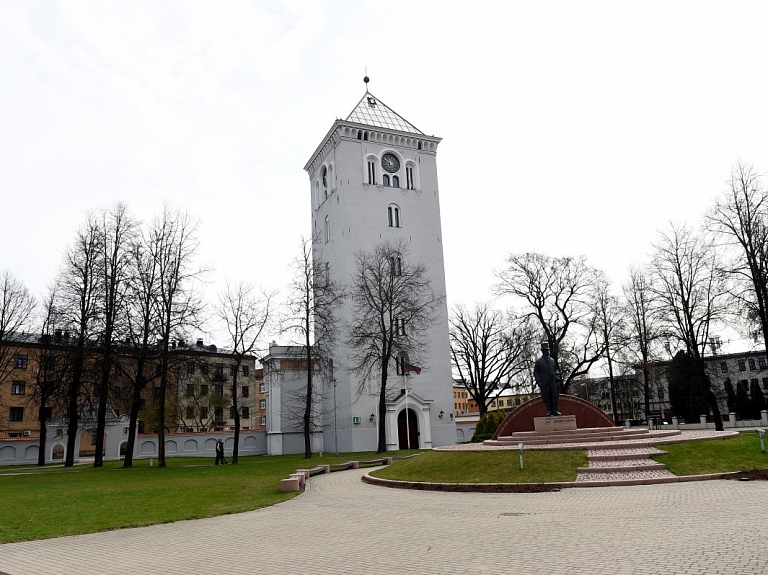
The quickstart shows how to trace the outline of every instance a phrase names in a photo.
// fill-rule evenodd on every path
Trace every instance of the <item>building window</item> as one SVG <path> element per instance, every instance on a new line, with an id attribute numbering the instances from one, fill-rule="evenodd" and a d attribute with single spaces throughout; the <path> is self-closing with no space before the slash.
<path id="1" fill-rule="evenodd" d="M 230 365 L 230 377 L 234 377 L 235 374 L 237 369 L 235 365 Z"/>
<path id="2" fill-rule="evenodd" d="M 367 171 L 368 177 L 368 184 L 375 185 L 376 183 L 376 164 L 375 160 L 369 159 L 367 163 L 368 173 Z"/>
<path id="3" fill-rule="evenodd" d="M 759 358 L 758 359 L 758 366 L 761 370 L 766 368 L 766 359 L 765 357 L 761 357 Z"/>
<path id="4" fill-rule="evenodd" d="M 186 419 L 193 419 L 194 417 L 194 407 L 187 407 L 186 410 Z"/>
<path id="5" fill-rule="evenodd" d="M 400 256 L 394 256 L 390 258 L 391 268 L 391 274 L 396 277 L 402 276 L 402 260 Z"/>
<path id="6" fill-rule="evenodd" d="M 748 358 L 749 370 L 752 371 L 756 370 L 756 363 L 754 359 L 752 358 L 750 358 L 749 360 Z"/>
<path id="7" fill-rule="evenodd" d="M 200 370 L 201 374 L 206 375 L 208 375 L 209 371 L 209 365 L 206 363 L 201 363 L 200 366 Z"/>
<path id="8" fill-rule="evenodd" d="M 721 373 L 728 373 L 728 367 L 726 362 L 721 362 L 720 365 Z"/>
<path id="9" fill-rule="evenodd" d="M 192 384 L 187 384 L 186 387 L 186 396 L 189 397 L 193 397 L 194 395 L 194 385 Z"/>
<path id="10" fill-rule="evenodd" d="M 768 391 L 768 377 L 763 377 L 762 380 L 762 384 L 765 391 Z"/>
<path id="11" fill-rule="evenodd" d="M 188 361 L 186 365 L 186 369 L 188 374 L 190 374 L 190 375 L 195 373 L 195 363 L 192 361 Z"/>
<path id="12" fill-rule="evenodd" d="M 259 404 L 260 409 L 266 409 L 266 400 L 261 400 Z"/>
<path id="13" fill-rule="evenodd" d="M 230 406 L 229 420 L 230 419 L 235 419 L 236 411 L 234 407 L 235 406 Z"/>
<path id="14" fill-rule="evenodd" d="M 267 423 L 265 415 L 260 418 L 260 425 L 262 426 L 266 426 Z"/>
<path id="15" fill-rule="evenodd" d="M 413 166 L 406 166 L 406 185 L 407 189 L 411 190 L 415 189 L 414 187 Z"/>
<path id="16" fill-rule="evenodd" d="M 200 396 L 207 396 L 209 392 L 209 386 L 206 384 L 202 384 L 200 387 Z"/>
<path id="17" fill-rule="evenodd" d="M 389 227 L 394 227 L 401 228 L 400 212 L 400 208 L 396 205 L 393 204 L 388 207 L 388 223 Z"/>
<path id="18" fill-rule="evenodd" d="M 219 396 L 223 396 L 224 389 L 224 385 L 222 384 L 216 384 L 215 387 L 215 394 Z"/>
<path id="19" fill-rule="evenodd" d="M 244 399 L 245 398 L 249 397 L 249 393 L 250 391 L 249 386 L 242 386 L 242 390 L 241 395 Z"/>
<path id="20" fill-rule="evenodd" d="M 249 366 L 247 365 L 243 365 L 242 368 L 242 375 L 246 377 L 250 376 L 249 375 Z"/>
<path id="21" fill-rule="evenodd" d="M 390 179 L 388 175 L 383 175 L 383 185 L 389 187 L 390 185 Z"/>
<path id="22" fill-rule="evenodd" d="M 25 382 L 17 381 L 13 381 L 11 385 L 11 395 L 25 395 Z"/>
<path id="23" fill-rule="evenodd" d="M 214 378 L 218 380 L 223 380 L 224 378 L 224 365 L 220 363 L 216 363 L 218 364 L 214 364 Z"/>
<path id="24" fill-rule="evenodd" d="M 19 369 L 27 369 L 28 363 L 28 356 L 24 354 L 14 354 L 14 368 Z"/>
<path id="25" fill-rule="evenodd" d="M 265 393 L 266 391 L 266 384 L 262 382 L 261 384 L 260 382 L 259 389 L 260 393 Z"/>
<path id="26" fill-rule="evenodd" d="M 242 406 L 241 409 L 241 417 L 244 419 L 249 419 L 250 417 L 249 407 L 247 406 Z"/>
<path id="27" fill-rule="evenodd" d="M 156 377 L 160 377 L 162 373 L 162 365 L 157 363 L 155 371 L 155 375 Z"/>
<path id="28" fill-rule="evenodd" d="M 97 441 L 97 433 L 92 431 L 90 441 L 90 445 L 95 446 Z"/>
<path id="29" fill-rule="evenodd" d="M 395 175 L 395 176 L 392 177 L 392 187 L 399 188 L 400 186 L 399 177 Z"/>
<path id="30" fill-rule="evenodd" d="M 407 354 L 401 352 L 396 359 L 396 371 L 397 375 L 405 375 L 406 371 L 405 367 L 408 362 Z"/>
<path id="31" fill-rule="evenodd" d="M 324 167 L 322 171 L 322 179 L 323 189 L 324 199 L 328 199 L 328 172 L 326 167 Z"/>
<path id="32" fill-rule="evenodd" d="M 744 360 L 738 360 L 738 365 L 739 371 L 746 371 L 746 365 Z"/>
<path id="33" fill-rule="evenodd" d="M 395 335 L 400 336 L 405 336 L 406 334 L 405 323 L 405 319 L 401 318 L 395 318 Z"/>
<path id="34" fill-rule="evenodd" d="M 209 416 L 208 413 L 208 408 L 204 407 L 203 407 L 201 408 L 200 409 L 200 417 L 203 421 L 207 420 Z"/>
<path id="35" fill-rule="evenodd" d="M 658 386 L 657 392 L 659 400 L 664 400 L 665 396 L 665 391 L 663 386 Z"/>
<path id="36" fill-rule="evenodd" d="M 329 243 L 330 241 L 330 222 L 329 215 L 325 217 L 324 225 L 324 229 L 325 243 Z"/>
<path id="37" fill-rule="evenodd" d="M 24 407 L 10 407 L 9 414 L 9 421 L 23 421 L 24 411 Z"/>
<path id="38" fill-rule="evenodd" d="M 217 423 L 223 423 L 224 421 L 224 414 L 223 407 L 217 407 L 214 412 L 214 416 L 216 424 Z"/>

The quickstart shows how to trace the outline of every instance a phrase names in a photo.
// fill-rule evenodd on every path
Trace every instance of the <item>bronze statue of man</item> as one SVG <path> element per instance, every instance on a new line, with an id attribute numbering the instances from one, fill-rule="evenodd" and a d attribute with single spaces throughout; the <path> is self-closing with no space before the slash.
<path id="1" fill-rule="evenodd" d="M 547 416 L 558 415 L 563 415 L 558 411 L 559 385 L 560 374 L 557 369 L 554 359 L 550 357 L 550 350 L 548 342 L 542 342 L 541 346 L 542 356 L 536 360 L 534 368 L 534 377 L 540 389 L 542 398 L 547 409 Z"/>

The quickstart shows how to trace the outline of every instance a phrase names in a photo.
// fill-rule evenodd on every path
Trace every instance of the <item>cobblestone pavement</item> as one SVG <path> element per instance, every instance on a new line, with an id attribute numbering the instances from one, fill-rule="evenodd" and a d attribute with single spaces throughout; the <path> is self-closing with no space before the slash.
<path id="1" fill-rule="evenodd" d="M 714 481 L 660 485 L 575 489 L 533 494 L 442 493 L 391 489 L 361 483 L 362 469 L 312 478 L 306 493 L 290 501 L 258 511 L 201 520 L 34 542 L 0 545 L 0 571 L 11 575 L 50 574 L 270 574 L 326 573 L 331 574 L 507 574 L 764 574 L 768 569 L 767 507 L 768 482 Z"/>

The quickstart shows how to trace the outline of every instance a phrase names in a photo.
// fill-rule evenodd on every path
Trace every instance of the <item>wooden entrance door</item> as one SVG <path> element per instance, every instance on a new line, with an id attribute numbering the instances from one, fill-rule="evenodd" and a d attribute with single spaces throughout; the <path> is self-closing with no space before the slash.
<path id="1" fill-rule="evenodd" d="M 403 409 L 398 416 L 398 429 L 399 449 L 419 449 L 419 439 L 418 422 L 416 414 L 412 409 Z"/>

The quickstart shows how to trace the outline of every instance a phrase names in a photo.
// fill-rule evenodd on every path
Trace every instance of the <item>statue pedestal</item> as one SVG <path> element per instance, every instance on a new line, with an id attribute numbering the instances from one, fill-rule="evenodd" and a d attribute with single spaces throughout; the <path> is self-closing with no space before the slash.
<path id="1" fill-rule="evenodd" d="M 577 430 L 576 421 L 576 417 L 573 415 L 564 415 L 560 416 L 538 417 L 533 419 L 534 423 L 534 428 L 536 432 L 548 432 L 574 430 Z"/>

